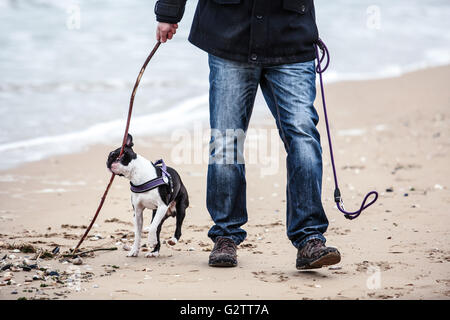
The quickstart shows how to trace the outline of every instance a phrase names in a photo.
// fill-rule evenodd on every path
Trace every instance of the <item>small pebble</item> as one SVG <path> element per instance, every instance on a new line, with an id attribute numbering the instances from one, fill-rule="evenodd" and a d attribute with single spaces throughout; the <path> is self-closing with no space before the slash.
<path id="1" fill-rule="evenodd" d="M 18 294 L 18 291 L 16 290 L 14 290 L 10 293 L 13 294 Z"/>
<path id="2" fill-rule="evenodd" d="M 340 270 L 343 268 L 340 266 L 332 266 L 327 269 L 331 270 Z"/>
<path id="3" fill-rule="evenodd" d="M 1 271 L 4 271 L 10 269 L 12 266 L 12 264 L 7 264 L 1 268 Z"/>
<path id="4" fill-rule="evenodd" d="M 131 249 L 131 248 L 128 244 L 124 244 L 122 248 L 124 251 L 130 251 Z"/>
<path id="5" fill-rule="evenodd" d="M 13 274 L 10 272 L 6 272 L 3 276 L 3 281 L 8 281 L 12 279 L 13 278 Z"/>
<path id="6" fill-rule="evenodd" d="M 78 257 L 79 258 L 74 259 L 72 263 L 75 265 L 81 265 L 83 264 L 83 260 L 82 259 Z"/>

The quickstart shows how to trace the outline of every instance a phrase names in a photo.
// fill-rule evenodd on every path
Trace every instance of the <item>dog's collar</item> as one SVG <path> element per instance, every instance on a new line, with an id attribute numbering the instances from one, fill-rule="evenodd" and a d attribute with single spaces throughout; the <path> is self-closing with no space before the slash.
<path id="1" fill-rule="evenodd" d="M 172 185 L 172 179 L 170 175 L 167 171 L 167 168 L 162 158 L 154 163 L 151 164 L 156 168 L 160 168 L 161 170 L 161 176 L 148 181 L 140 185 L 134 185 L 130 180 L 130 190 L 135 193 L 141 193 L 149 191 L 158 187 L 162 185 L 168 185 L 170 188 L 171 193 L 173 188 Z"/>

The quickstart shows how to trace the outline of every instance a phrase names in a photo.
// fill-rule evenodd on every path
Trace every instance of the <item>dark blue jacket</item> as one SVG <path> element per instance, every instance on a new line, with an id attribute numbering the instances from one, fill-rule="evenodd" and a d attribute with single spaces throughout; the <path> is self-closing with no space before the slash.
<path id="1" fill-rule="evenodd" d="M 231 60 L 268 65 L 273 65 L 309 61 L 315 58 L 314 44 L 318 37 L 313 0 L 199 0 L 189 36 L 189 41 L 196 46 L 214 55 Z M 155 13 L 159 22 L 178 23 L 183 16 L 186 0 L 158 0 L 155 7 Z"/>

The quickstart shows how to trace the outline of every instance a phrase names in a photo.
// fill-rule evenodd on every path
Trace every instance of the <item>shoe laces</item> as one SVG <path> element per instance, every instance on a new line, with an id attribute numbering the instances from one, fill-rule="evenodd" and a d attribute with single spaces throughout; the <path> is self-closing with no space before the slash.
<path id="1" fill-rule="evenodd" d="M 305 252 L 309 252 L 311 253 L 316 251 L 322 247 L 324 246 L 322 240 L 318 239 L 313 239 L 309 241 L 308 241 L 305 246 L 304 250 L 301 251 Z"/>
<path id="2" fill-rule="evenodd" d="M 218 251 L 226 253 L 234 253 L 236 249 L 236 245 L 235 244 L 231 239 L 227 238 L 222 238 L 221 236 L 216 242 L 216 248 L 214 248 Z"/>

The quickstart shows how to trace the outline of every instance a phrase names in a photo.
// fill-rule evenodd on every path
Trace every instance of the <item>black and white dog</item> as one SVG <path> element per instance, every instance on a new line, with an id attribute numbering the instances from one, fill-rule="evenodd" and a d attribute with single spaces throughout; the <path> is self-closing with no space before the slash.
<path id="1" fill-rule="evenodd" d="M 182 223 L 185 217 L 185 213 L 186 209 L 189 205 L 188 193 L 179 175 L 174 169 L 167 167 L 167 171 L 170 175 L 172 180 L 172 189 L 168 184 L 164 184 L 146 192 L 136 193 L 132 191 L 131 196 L 131 200 L 134 211 L 134 222 L 135 236 L 134 243 L 128 255 L 130 257 L 137 257 L 140 249 L 141 236 L 143 225 L 143 212 L 145 208 L 153 210 L 152 222 L 148 229 L 149 233 L 148 238 L 149 246 L 152 251 L 146 254 L 146 257 L 158 257 L 160 248 L 160 233 L 162 225 L 168 217 L 176 217 L 176 229 L 173 237 L 167 242 L 171 245 L 175 245 L 180 240 Z M 133 145 L 132 136 L 128 135 L 127 141 L 122 156 L 118 158 L 121 149 L 120 147 L 109 154 L 107 162 L 107 168 L 115 174 L 125 177 L 130 180 L 131 184 L 137 186 L 141 185 L 155 178 L 161 177 L 162 173 L 161 168 L 156 166 L 151 162 L 133 151 Z"/>

